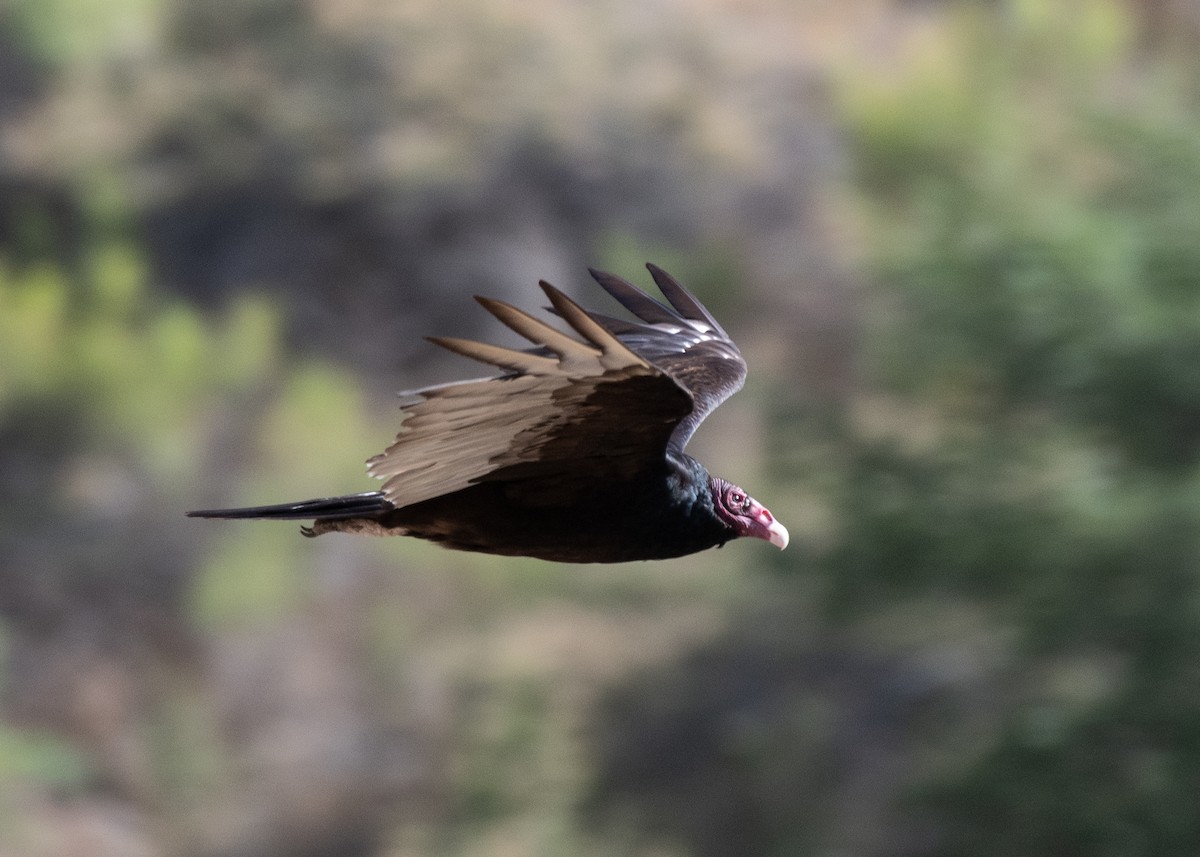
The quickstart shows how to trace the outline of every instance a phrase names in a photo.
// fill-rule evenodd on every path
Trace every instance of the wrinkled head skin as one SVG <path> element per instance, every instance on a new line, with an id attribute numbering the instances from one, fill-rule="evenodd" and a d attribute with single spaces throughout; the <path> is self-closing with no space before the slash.
<path id="1" fill-rule="evenodd" d="M 735 530 L 738 536 L 764 539 L 780 549 L 785 549 L 789 541 L 789 534 L 786 528 L 775 519 L 770 511 L 751 497 L 741 488 L 719 478 L 712 478 L 711 486 L 716 514 L 726 523 Z"/>

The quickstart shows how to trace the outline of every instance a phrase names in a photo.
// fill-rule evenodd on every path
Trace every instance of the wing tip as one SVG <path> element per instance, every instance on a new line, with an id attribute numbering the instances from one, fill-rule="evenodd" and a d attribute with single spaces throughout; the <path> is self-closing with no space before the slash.
<path id="1" fill-rule="evenodd" d="M 702 301 L 676 278 L 659 266 L 647 261 L 646 266 L 659 290 L 682 316 L 692 321 L 705 323 L 717 333 L 728 339 L 728 335 Z"/>
<path id="2" fill-rule="evenodd" d="M 499 299 L 489 297 L 484 295 L 476 294 L 473 299 L 491 313 L 495 315 L 495 307 L 514 309 L 511 305 Z"/>
<path id="3" fill-rule="evenodd" d="M 561 302 L 565 301 L 578 308 L 582 309 L 576 301 L 569 296 L 561 289 L 543 279 L 538 281 L 538 285 L 551 302 L 553 308 L 557 308 Z M 561 312 L 557 313 L 561 316 Z"/>

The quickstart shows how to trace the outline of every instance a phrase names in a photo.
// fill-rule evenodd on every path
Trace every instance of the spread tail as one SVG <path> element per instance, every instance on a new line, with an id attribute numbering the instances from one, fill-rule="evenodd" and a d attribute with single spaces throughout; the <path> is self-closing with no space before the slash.
<path id="1" fill-rule="evenodd" d="M 331 498 L 324 498 L 274 505 L 240 508 L 188 511 L 187 517 L 229 519 L 240 519 L 257 518 L 335 520 L 373 516 L 390 510 L 394 507 L 379 491 Z"/>

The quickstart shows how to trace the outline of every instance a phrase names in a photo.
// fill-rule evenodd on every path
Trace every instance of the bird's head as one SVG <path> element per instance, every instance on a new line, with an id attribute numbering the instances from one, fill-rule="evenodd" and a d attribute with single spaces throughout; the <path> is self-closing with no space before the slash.
<path id="1" fill-rule="evenodd" d="M 768 509 L 748 495 L 743 489 L 724 480 L 713 477 L 711 483 L 715 511 L 719 518 L 734 530 L 738 536 L 764 539 L 782 550 L 786 547 L 789 541 L 789 534 L 786 528 L 776 520 Z"/>

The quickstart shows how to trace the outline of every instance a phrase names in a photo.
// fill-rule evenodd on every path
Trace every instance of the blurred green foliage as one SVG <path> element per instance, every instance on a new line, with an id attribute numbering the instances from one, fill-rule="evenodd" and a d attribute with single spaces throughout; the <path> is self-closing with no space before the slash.
<path id="1" fill-rule="evenodd" d="M 5 726 L 0 728 L 0 779 L 9 783 L 28 781 L 51 784 L 55 787 L 80 787 L 91 774 L 85 755 L 60 737 Z M 12 823 L 7 817 L 15 810 L 0 800 L 0 818 Z"/>
<path id="2" fill-rule="evenodd" d="M 876 244 L 870 373 L 888 406 L 856 444 L 837 509 L 841 538 L 828 558 L 834 604 L 866 614 L 895 598 L 967 595 L 993 605 L 997 621 L 1020 631 L 1006 700 L 995 733 L 913 792 L 911 810 L 937 818 L 938 854 L 1189 854 L 1200 844 L 1200 820 L 1192 800 L 1200 785 L 1200 473 L 1200 120 L 1193 86 L 1170 65 L 1131 71 L 1127 58 L 1136 38 L 1119 3 L 1076 3 L 1060 16 L 1053 4 L 1014 3 L 1001 14 L 972 12 L 908 70 L 883 82 L 860 77 L 846 88 L 855 163 Z M 1101 690 L 1079 697 L 1054 663 L 1076 678 L 1099 668 Z"/>
<path id="3" fill-rule="evenodd" d="M 9 5 L 15 20 L 31 46 L 45 60 L 55 64 L 89 63 L 128 51 L 133 47 L 146 44 L 156 25 L 161 22 L 167 3 L 162 0 L 31 0 L 14 0 Z"/>
<path id="4" fill-rule="evenodd" d="M 252 297 L 244 298 L 219 326 L 205 322 L 197 312 L 177 302 L 157 301 L 146 292 L 145 275 L 135 252 L 123 246 L 101 247 L 93 256 L 83 283 L 50 264 L 23 271 L 0 271 L 0 408 L 30 407 L 38 401 L 68 404 L 75 412 L 74 420 L 88 435 L 87 445 L 118 447 L 137 457 L 164 489 L 185 488 L 196 467 L 194 452 L 205 424 L 204 413 L 217 391 L 246 391 L 263 382 L 278 356 L 277 324 L 270 309 Z"/>

